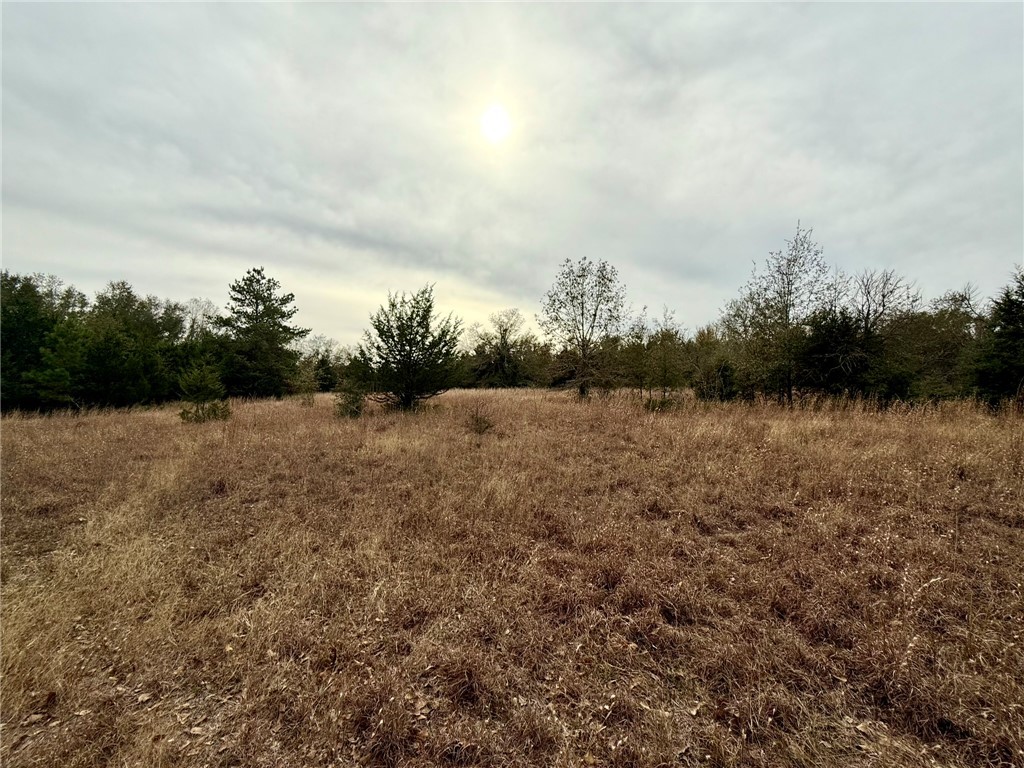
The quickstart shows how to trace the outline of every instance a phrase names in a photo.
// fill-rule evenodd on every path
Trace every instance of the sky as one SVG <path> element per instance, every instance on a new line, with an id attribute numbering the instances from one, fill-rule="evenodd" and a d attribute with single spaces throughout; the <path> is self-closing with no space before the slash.
<path id="1" fill-rule="evenodd" d="M 564 258 L 606 260 L 617 268 L 633 309 L 668 307 L 688 330 L 714 321 L 762 261 L 801 226 L 812 228 L 828 262 L 847 272 L 892 268 L 914 281 L 927 299 L 972 282 L 985 297 L 1007 284 L 1024 251 L 1024 5 L 1017 3 L 562 5 L 17 4 L 2 4 L 2 259 L 5 270 L 54 273 L 92 296 L 110 280 L 127 279 L 139 292 L 181 301 L 202 296 L 224 307 L 229 283 L 258 265 L 295 295 L 296 322 L 347 345 L 356 342 L 387 294 L 434 284 L 438 309 L 472 323 L 510 306 L 532 319 Z M 494 144 L 481 132 L 481 117 L 494 103 L 504 106 L 511 124 L 508 139 Z"/>

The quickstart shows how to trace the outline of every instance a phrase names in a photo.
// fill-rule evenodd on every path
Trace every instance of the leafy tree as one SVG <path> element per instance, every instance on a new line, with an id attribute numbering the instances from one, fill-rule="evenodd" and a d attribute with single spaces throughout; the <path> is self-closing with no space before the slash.
<path id="1" fill-rule="evenodd" d="M 490 315 L 490 329 L 482 329 L 475 325 L 472 331 L 475 338 L 470 363 L 473 381 L 487 387 L 522 387 L 535 382 L 539 376 L 535 359 L 538 343 L 533 334 L 523 331 L 525 320 L 517 308 L 511 308 Z"/>
<path id="2" fill-rule="evenodd" d="M 686 343 L 684 350 L 686 376 L 699 399 L 706 400 L 731 400 L 739 394 L 736 382 L 735 368 L 728 343 L 712 324 L 698 329 L 693 339 Z"/>
<path id="3" fill-rule="evenodd" d="M 413 294 L 389 295 L 388 300 L 370 319 L 371 325 L 357 351 L 355 365 L 349 365 L 351 373 L 364 384 L 372 399 L 403 410 L 412 410 L 424 400 L 437 395 L 454 385 L 458 376 L 459 362 L 458 346 L 462 323 L 450 314 L 442 319 L 435 314 L 433 288 L 429 285 Z"/>
<path id="4" fill-rule="evenodd" d="M 1007 397 L 1017 398 L 1018 403 L 1024 403 L 1024 270 L 1018 270 L 1009 285 L 1005 286 L 992 304 L 979 348 L 975 377 L 980 393 L 992 403 Z"/>
<path id="5" fill-rule="evenodd" d="M 585 257 L 575 264 L 569 258 L 564 261 L 552 287 L 542 299 L 542 312 L 537 322 L 560 351 L 557 359 L 562 369 L 555 374 L 573 382 L 581 399 L 587 397 L 594 384 L 607 378 L 612 364 L 605 341 L 618 331 L 624 317 L 625 291 L 619 280 L 617 270 L 605 261 L 593 262 Z"/>
<path id="6" fill-rule="evenodd" d="M 649 342 L 649 355 L 651 378 L 650 383 L 661 390 L 662 399 L 666 399 L 670 391 L 681 385 L 683 377 L 683 349 L 685 342 L 683 331 L 676 323 L 674 314 L 665 306 L 661 317 L 656 323 Z"/>
<path id="7" fill-rule="evenodd" d="M 649 387 L 651 376 L 651 365 L 649 344 L 651 340 L 651 328 L 644 307 L 640 314 L 630 320 L 622 339 L 616 339 L 618 350 L 618 377 L 632 388 L 636 388 L 640 396 L 643 396 L 644 390 Z"/>
<path id="8" fill-rule="evenodd" d="M 262 267 L 249 269 L 242 279 L 231 284 L 229 290 L 228 316 L 213 319 L 214 326 L 227 332 L 231 341 L 225 363 L 225 380 L 230 393 L 248 397 L 282 396 L 293 373 L 299 356 L 298 352 L 291 348 L 292 343 L 308 334 L 310 330 L 288 324 L 298 309 L 293 307 L 294 293 L 282 294 L 280 282 L 266 275 Z"/>
<path id="9" fill-rule="evenodd" d="M 798 221 L 796 236 L 787 242 L 786 249 L 770 253 L 763 270 L 755 269 L 740 298 L 730 304 L 723 319 L 723 325 L 729 338 L 740 343 L 742 372 L 754 388 L 764 392 L 773 392 L 790 403 L 800 378 L 799 363 L 806 340 L 806 323 L 816 311 L 837 303 L 841 290 L 838 280 L 829 280 L 829 270 L 823 259 L 821 247 L 811 239 L 812 230 L 801 228 Z"/>
<path id="10" fill-rule="evenodd" d="M 885 400 L 896 398 L 933 399 L 963 396 L 973 394 L 974 365 L 982 321 L 972 294 L 973 290 L 969 286 L 964 290 L 948 292 L 925 308 L 918 308 L 894 316 L 882 331 L 883 344 L 876 348 L 871 370 L 870 392 Z"/>

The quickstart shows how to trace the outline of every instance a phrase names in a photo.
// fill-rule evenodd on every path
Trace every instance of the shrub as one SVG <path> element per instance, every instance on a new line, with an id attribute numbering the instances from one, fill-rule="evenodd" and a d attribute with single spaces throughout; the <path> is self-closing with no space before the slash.
<path id="1" fill-rule="evenodd" d="M 470 411 L 467 421 L 467 425 L 471 432 L 477 435 L 482 435 L 494 429 L 495 423 L 485 408 L 477 403 Z"/>
<path id="2" fill-rule="evenodd" d="M 300 404 L 304 407 L 313 407 L 315 403 L 315 394 L 319 387 L 315 366 L 317 361 L 312 355 L 301 359 L 298 363 L 295 376 L 292 383 L 294 391 L 299 395 Z"/>
<path id="3" fill-rule="evenodd" d="M 387 304 L 371 317 L 372 330 L 366 332 L 363 344 L 358 347 L 355 364 L 349 368 L 361 378 L 372 399 L 388 406 L 403 410 L 415 410 L 422 401 L 442 393 L 457 383 L 460 371 L 458 346 L 461 322 L 450 314 L 445 318 L 439 318 L 434 309 L 433 286 L 427 286 L 411 295 L 389 295 Z"/>
<path id="4" fill-rule="evenodd" d="M 178 379 L 183 399 L 187 404 L 180 413 L 181 420 L 188 423 L 201 423 L 212 420 L 226 420 L 230 415 L 230 407 L 225 397 L 225 389 L 214 367 L 207 365 L 196 365 Z"/>
<path id="5" fill-rule="evenodd" d="M 362 415 L 365 405 L 366 391 L 359 383 L 349 379 L 342 381 L 335 393 L 335 414 L 341 418 L 357 418 Z"/>
<path id="6" fill-rule="evenodd" d="M 644 401 L 644 407 L 647 411 L 656 412 L 664 412 L 677 409 L 680 405 L 679 401 L 672 398 L 663 397 L 661 398 L 649 398 Z"/>

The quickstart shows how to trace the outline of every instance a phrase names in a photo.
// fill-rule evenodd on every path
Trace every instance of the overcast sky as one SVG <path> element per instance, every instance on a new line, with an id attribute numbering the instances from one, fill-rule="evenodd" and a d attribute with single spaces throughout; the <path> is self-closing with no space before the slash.
<path id="1" fill-rule="evenodd" d="M 927 298 L 972 280 L 987 297 L 1005 284 L 1024 253 L 1024 8 L 1023 4 L 661 5 L 393 5 L 3 4 L 3 266 L 16 272 L 53 272 L 91 295 L 111 279 L 127 279 L 140 292 L 180 300 L 204 296 L 224 306 L 228 283 L 260 264 L 296 296 L 299 323 L 352 344 L 387 293 L 435 283 L 439 306 L 472 322 L 512 305 L 532 318 L 562 259 L 587 256 L 617 265 L 633 307 L 669 305 L 688 329 L 714 320 L 760 261 L 802 225 L 811 227 L 828 260 L 844 269 L 893 268 L 916 280 Z M 494 101 L 505 105 L 513 125 L 508 141 L 491 145 L 480 132 L 480 116 Z"/>

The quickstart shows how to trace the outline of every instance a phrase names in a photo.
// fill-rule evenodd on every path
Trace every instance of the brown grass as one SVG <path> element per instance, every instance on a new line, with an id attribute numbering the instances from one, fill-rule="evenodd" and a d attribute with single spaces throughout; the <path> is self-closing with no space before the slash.
<path id="1" fill-rule="evenodd" d="M 337 420 L 326 397 L 309 410 L 296 402 L 235 403 L 228 423 L 182 425 L 174 409 L 3 420 L 2 762 L 11 766 L 553 765 L 558 766 L 1024 766 L 1024 422 L 960 404 L 898 412 L 686 404 L 670 413 L 652 413 L 624 398 L 583 404 L 543 392 L 452 393 L 420 415 L 373 413 L 356 420 Z"/>

